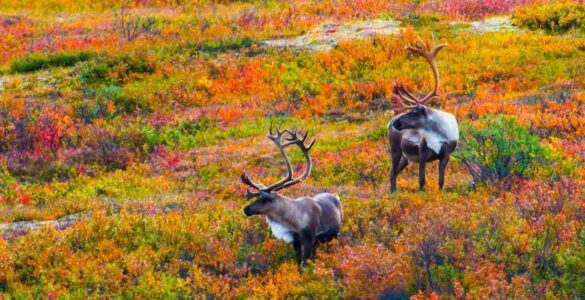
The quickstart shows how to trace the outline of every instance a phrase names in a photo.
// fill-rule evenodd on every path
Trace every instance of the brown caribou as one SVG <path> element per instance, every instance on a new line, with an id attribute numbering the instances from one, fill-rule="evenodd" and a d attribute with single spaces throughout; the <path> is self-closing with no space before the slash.
<path id="1" fill-rule="evenodd" d="M 308 146 L 304 144 L 309 132 L 305 133 L 303 137 L 299 139 L 296 131 L 282 130 L 277 129 L 274 135 L 271 128 L 268 137 L 276 146 L 281 154 L 287 169 L 287 175 L 281 180 L 267 187 L 260 183 L 254 183 L 244 171 L 241 176 L 242 183 L 248 186 L 245 196 L 248 200 L 257 199 L 243 209 L 246 216 L 259 215 L 264 215 L 275 237 L 293 245 L 299 264 L 310 258 L 319 243 L 325 243 L 337 237 L 341 225 L 342 215 L 340 200 L 337 195 L 328 193 L 321 193 L 311 197 L 303 197 L 292 199 L 277 192 L 301 182 L 309 176 L 312 166 L 312 161 L 309 151 L 315 143 L 314 139 Z M 304 155 L 306 162 L 305 172 L 298 178 L 294 178 L 291 162 L 286 153 L 285 149 L 292 145 L 298 146 Z M 283 145 L 283 136 L 285 140 Z"/>
<path id="2" fill-rule="evenodd" d="M 416 97 L 400 84 L 394 83 L 392 99 L 395 116 L 388 124 L 388 135 L 392 165 L 390 180 L 390 188 L 393 193 L 396 189 L 396 176 L 411 162 L 419 162 L 419 190 L 423 191 L 425 182 L 425 171 L 426 163 L 439 159 L 439 189 L 443 189 L 445 169 L 451 154 L 455 149 L 459 138 L 458 124 L 454 116 L 446 112 L 429 108 L 425 104 L 434 99 L 439 97 L 438 93 L 440 81 L 438 67 L 436 61 L 436 55 L 446 44 L 439 45 L 432 47 L 427 43 L 421 42 L 414 46 L 408 45 L 407 50 L 412 54 L 423 57 L 430 65 L 434 75 L 434 89 L 422 98 Z"/>

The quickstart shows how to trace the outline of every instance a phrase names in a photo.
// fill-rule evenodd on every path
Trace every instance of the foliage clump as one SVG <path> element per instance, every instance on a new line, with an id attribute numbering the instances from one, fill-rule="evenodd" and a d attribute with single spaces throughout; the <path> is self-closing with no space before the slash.
<path id="1" fill-rule="evenodd" d="M 144 17 L 140 15 L 136 14 L 128 16 L 126 14 L 129 7 L 130 1 L 127 0 L 123 2 L 120 12 L 118 23 L 118 29 L 126 40 L 129 42 L 131 42 L 143 34 L 153 34 L 157 33 L 156 26 L 159 20 L 154 16 L 148 16 Z"/>
<path id="2" fill-rule="evenodd" d="M 564 2 L 566 3 L 553 3 L 544 5 L 538 4 L 522 7 L 516 10 L 513 16 L 516 25 L 533 30 L 543 30 L 555 33 L 563 33 L 574 29 L 579 30 L 585 29 L 585 5 L 581 3 Z"/>
<path id="3" fill-rule="evenodd" d="M 11 176 L 11 175 L 7 169 L 6 166 L 0 166 L 0 200 L 3 201 L 10 201 L 14 199 L 15 197 L 15 193 L 14 188 L 16 180 L 15 178 Z"/>
<path id="4" fill-rule="evenodd" d="M 145 53 L 143 52 L 138 52 L 136 53 L 126 53 L 118 55 L 108 56 L 100 59 L 94 63 L 88 64 L 87 68 L 82 72 L 80 76 L 82 80 L 89 84 L 100 83 L 106 83 L 121 84 L 133 79 L 139 79 L 141 76 L 154 73 L 156 69 L 156 62 Z"/>
<path id="5" fill-rule="evenodd" d="M 49 54 L 33 53 L 13 60 L 10 67 L 10 71 L 14 73 L 22 73 L 33 72 L 52 67 L 70 67 L 79 62 L 86 61 L 95 55 L 93 52 L 85 51 L 79 52 L 65 52 Z"/>
<path id="6" fill-rule="evenodd" d="M 489 115 L 483 117 L 479 122 L 469 125 L 465 123 L 462 127 L 464 144 L 460 153 L 460 158 L 467 167 L 476 182 L 503 181 L 509 180 L 513 177 L 522 178 L 530 176 L 535 168 L 548 166 L 550 154 L 539 142 L 537 138 L 530 133 L 527 127 L 519 125 L 515 118 L 500 116 L 496 117 Z"/>

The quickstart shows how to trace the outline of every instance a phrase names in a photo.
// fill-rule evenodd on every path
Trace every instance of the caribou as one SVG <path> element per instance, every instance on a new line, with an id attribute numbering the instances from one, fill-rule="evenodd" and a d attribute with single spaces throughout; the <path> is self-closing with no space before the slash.
<path id="1" fill-rule="evenodd" d="M 459 133 L 457 121 L 452 114 L 439 110 L 430 108 L 425 105 L 432 100 L 439 98 L 438 92 L 440 83 L 439 72 L 436 60 L 436 55 L 446 44 L 432 46 L 428 43 L 420 41 L 413 46 L 409 45 L 405 48 L 414 55 L 423 57 L 430 64 L 434 77 L 434 89 L 423 97 L 419 98 L 412 94 L 402 85 L 394 83 L 392 95 L 393 109 L 396 115 L 388 124 L 388 138 L 390 146 L 390 155 L 392 163 L 390 178 L 390 192 L 396 192 L 396 179 L 399 173 L 411 162 L 419 163 L 419 191 L 424 190 L 426 164 L 435 160 L 439 160 L 439 177 L 438 184 L 441 191 L 443 187 L 445 170 L 451 154 L 455 149 L 458 143 Z"/>
<path id="2" fill-rule="evenodd" d="M 257 199 L 243 209 L 246 216 L 263 215 L 271 228 L 273 235 L 277 238 L 292 244 L 297 257 L 297 261 L 299 265 L 311 257 L 319 243 L 326 243 L 337 237 L 342 222 L 342 211 L 339 197 L 335 194 L 327 193 L 320 193 L 311 197 L 303 197 L 292 199 L 277 192 L 302 182 L 309 176 L 312 166 L 312 160 L 309 152 L 316 140 L 305 146 L 308 131 L 300 139 L 295 131 L 276 129 L 276 133 L 272 133 L 272 127 L 269 132 L 268 137 L 276 146 L 283 158 L 287 171 L 286 177 L 267 187 L 260 183 L 253 182 L 244 171 L 241 176 L 242 183 L 248 186 L 245 194 L 246 200 Z M 300 177 L 294 178 L 293 171 L 290 160 L 286 153 L 285 149 L 293 145 L 298 146 L 304 155 L 306 163 L 305 171 Z"/>

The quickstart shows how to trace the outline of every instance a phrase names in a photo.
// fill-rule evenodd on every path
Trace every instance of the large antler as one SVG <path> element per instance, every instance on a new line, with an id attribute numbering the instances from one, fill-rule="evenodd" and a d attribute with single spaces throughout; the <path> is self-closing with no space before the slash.
<path id="1" fill-rule="evenodd" d="M 438 92 L 440 81 L 439 72 L 436 60 L 436 54 L 444 47 L 448 44 L 442 44 L 432 47 L 427 41 L 426 43 L 419 39 L 415 46 L 408 45 L 406 49 L 413 54 L 424 57 L 430 65 L 434 76 L 435 82 L 434 89 L 422 98 L 419 99 L 407 90 L 402 85 L 395 83 L 393 89 L 393 93 L 392 100 L 395 113 L 397 114 L 414 107 L 425 104 L 431 100 L 439 97 Z"/>
<path id="2" fill-rule="evenodd" d="M 292 132 L 285 130 L 289 133 L 290 137 L 286 139 L 289 141 L 287 144 L 294 144 L 298 146 L 302 151 L 306 161 L 306 167 L 304 172 L 299 178 L 292 179 L 292 171 L 289 167 L 289 176 L 286 177 L 291 179 L 282 183 L 284 184 L 278 186 L 274 188 L 274 192 L 291 186 L 301 182 L 309 176 L 311 171 L 312 165 L 312 160 L 309 153 L 310 150 L 313 146 L 316 140 L 315 138 L 308 146 L 304 144 L 306 140 L 308 135 L 308 130 L 300 140 L 297 136 L 297 132 L 296 130 Z M 289 165 L 290 168 L 290 162 Z"/>
<path id="3" fill-rule="evenodd" d="M 274 142 L 281 154 L 287 168 L 287 174 L 284 178 L 273 184 L 267 187 L 260 183 L 253 182 L 245 172 L 242 173 L 241 178 L 242 182 L 248 186 L 245 196 L 249 200 L 260 195 L 260 192 L 265 192 L 269 193 L 273 191 L 277 191 L 301 182 L 309 176 L 312 166 L 312 161 L 309 152 L 316 140 L 313 140 L 308 146 L 304 145 L 308 135 L 308 130 L 300 140 L 297 135 L 297 131 L 291 131 L 287 130 L 281 131 L 277 128 L 274 135 L 271 127 L 268 138 Z M 307 165 L 304 174 L 297 178 L 294 178 L 294 175 L 290 161 L 286 153 L 285 148 L 292 145 L 297 145 L 303 153 L 305 157 Z M 288 133 L 289 137 L 285 137 L 286 143 L 282 144 L 282 138 L 284 133 Z"/>

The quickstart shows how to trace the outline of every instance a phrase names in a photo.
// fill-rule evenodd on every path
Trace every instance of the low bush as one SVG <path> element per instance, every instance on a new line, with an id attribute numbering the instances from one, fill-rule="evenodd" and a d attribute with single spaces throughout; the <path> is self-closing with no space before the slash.
<path id="1" fill-rule="evenodd" d="M 87 60 L 94 56 L 94 52 L 60 52 L 62 53 L 45 54 L 33 53 L 16 59 L 11 63 L 10 70 L 13 73 L 23 73 L 32 72 L 53 67 L 69 67 L 74 65 L 79 62 Z"/>
<path id="2" fill-rule="evenodd" d="M 578 299 L 584 295 L 585 295 L 585 230 L 582 229 L 574 244 L 574 246 L 566 250 L 560 255 L 559 260 L 561 272 L 561 276 L 556 276 L 555 280 L 559 286 L 559 290 L 562 291 L 567 298 L 573 298 Z"/>
<path id="3" fill-rule="evenodd" d="M 147 74 L 153 74 L 156 70 L 156 63 L 145 52 L 138 52 L 136 53 L 128 53 L 102 58 L 98 62 L 90 64 L 81 72 L 80 76 L 82 80 L 89 84 L 96 83 L 104 83 L 121 84 L 126 83 L 131 79 Z"/>
<path id="4" fill-rule="evenodd" d="M 512 178 L 519 178 L 530 177 L 536 164 L 548 165 L 549 151 L 539 143 L 538 139 L 530 133 L 527 127 L 519 125 L 515 119 L 502 116 L 496 117 L 487 115 L 474 124 L 462 126 L 462 133 L 464 144 L 461 151 L 457 155 L 467 167 L 475 182 L 506 181 Z"/>
<path id="5" fill-rule="evenodd" d="M 585 5 L 578 3 L 554 3 L 545 5 L 537 4 L 520 8 L 513 15 L 515 24 L 518 26 L 527 28 L 533 30 L 544 30 L 550 32 L 562 33 L 573 29 L 582 30 L 585 26 Z"/>
<path id="6" fill-rule="evenodd" d="M 189 50 L 192 52 L 204 52 L 213 54 L 214 53 L 221 53 L 229 51 L 237 51 L 245 49 L 250 49 L 255 42 L 254 38 L 244 37 L 245 38 L 240 38 L 228 40 L 213 41 L 203 42 L 190 42 L 177 48 L 180 50 Z"/>
<path id="7" fill-rule="evenodd" d="M 14 187 L 15 182 L 16 184 L 16 179 L 13 177 L 11 175 L 5 166 L 0 166 L 0 202 L 6 200 L 11 201 L 16 197 L 16 193 Z"/>
<path id="8" fill-rule="evenodd" d="M 423 14 L 409 14 L 405 19 L 404 21 L 412 26 L 417 27 L 431 26 L 436 24 L 440 22 L 443 18 L 442 17 L 439 13 L 435 13 L 429 14 L 421 13 Z"/>

